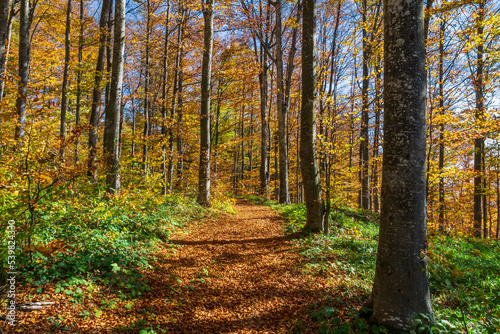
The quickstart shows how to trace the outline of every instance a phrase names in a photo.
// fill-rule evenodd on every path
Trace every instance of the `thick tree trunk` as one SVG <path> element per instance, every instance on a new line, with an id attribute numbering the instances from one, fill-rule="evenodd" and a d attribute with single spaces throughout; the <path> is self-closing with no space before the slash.
<path id="1" fill-rule="evenodd" d="M 373 309 L 371 321 L 389 328 L 390 332 L 409 333 L 415 330 L 417 325 L 415 320 L 423 314 L 432 317 L 426 262 L 422 253 L 426 248 L 426 210 L 425 187 L 426 125 L 426 83 L 423 0 L 414 0 L 403 2 L 396 0 L 384 0 L 384 44 L 385 66 L 384 97 L 385 105 L 382 186 L 382 201 L 379 242 L 374 283 L 368 306 Z"/>
<path id="2" fill-rule="evenodd" d="M 19 74 L 18 95 L 16 103 L 17 107 L 17 122 L 15 130 L 15 138 L 19 151 L 22 147 L 25 135 L 26 110 L 27 92 L 27 87 L 29 71 L 29 38 L 30 24 L 29 20 L 30 4 L 29 0 L 21 0 L 20 12 L 19 45 Z"/>
<path id="3" fill-rule="evenodd" d="M 120 191 L 119 152 L 119 143 L 120 121 L 122 91 L 125 36 L 125 0 L 115 0 L 115 11 L 113 56 L 113 60 L 111 76 L 110 97 L 109 106 L 106 113 L 107 120 L 104 135 L 105 150 L 104 152 L 106 164 L 106 176 L 107 192 L 112 193 L 116 193 Z"/>
<path id="4" fill-rule="evenodd" d="M 204 44 L 202 68 L 201 97 L 200 120 L 200 155 L 199 174 L 198 193 L 197 202 L 202 205 L 206 206 L 210 205 L 210 120 L 210 94 L 211 72 L 211 66 L 213 42 L 213 0 L 207 0 L 203 4 L 204 28 Z"/>
<path id="5" fill-rule="evenodd" d="M 316 68 L 316 0 L 303 0 L 303 38 L 302 61 L 302 101 L 301 124 L 300 153 L 302 176 L 307 214 L 307 220 L 305 228 L 309 229 L 314 232 L 322 232 L 328 235 L 328 217 L 325 216 L 325 209 L 321 194 L 321 190 L 316 141 L 316 122 L 315 118 L 316 106 L 316 83 L 317 79 Z"/>
<path id="6" fill-rule="evenodd" d="M 109 18 L 109 13 L 112 0 L 103 0 L 100 20 L 99 25 L 100 30 L 98 55 L 94 78 L 93 96 L 92 101 L 89 125 L 89 137 L 88 142 L 89 148 L 88 167 L 87 176 L 94 181 L 96 180 L 96 165 L 97 143 L 98 129 L 100 114 L 100 106 L 102 94 L 102 89 L 101 85 L 104 67 L 107 32 L 107 25 Z"/>
<path id="7" fill-rule="evenodd" d="M 60 126 L 60 138 L 61 140 L 60 155 L 62 159 L 64 157 L 65 143 L 66 121 L 66 117 L 68 106 L 68 100 L 67 96 L 70 59 L 71 45 L 70 34 L 71 36 L 71 22 L 72 0 L 68 0 L 67 3 L 66 18 L 65 41 L 65 50 L 64 67 L 62 89 L 61 105 Z"/>
<path id="8" fill-rule="evenodd" d="M 479 137 L 474 140 L 474 235 L 479 238 L 482 236 L 482 215 L 481 198 L 483 190 L 482 180 L 484 172 L 483 158 L 484 152 L 484 137 Z M 482 120 L 484 113 L 483 77 L 484 65 L 483 57 L 484 47 L 484 43 L 482 39 L 483 32 L 485 0 L 479 0 L 479 10 L 477 16 L 477 36 L 481 39 L 477 46 L 477 63 L 475 83 L 476 107 L 475 117 L 477 124 Z"/>

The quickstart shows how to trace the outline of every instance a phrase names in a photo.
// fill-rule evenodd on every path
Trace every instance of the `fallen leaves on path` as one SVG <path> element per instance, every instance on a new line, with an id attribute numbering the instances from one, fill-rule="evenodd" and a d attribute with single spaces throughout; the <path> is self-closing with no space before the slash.
<path id="1" fill-rule="evenodd" d="M 56 300 L 49 289 L 45 292 L 49 299 L 57 302 L 57 306 L 46 310 L 21 314 L 17 328 L 9 328 L 14 334 L 16 329 L 24 333 L 137 333 L 142 329 L 155 330 L 147 333 L 299 333 L 316 332 L 315 319 L 310 316 L 312 305 L 321 305 L 326 299 L 339 294 L 334 282 L 325 277 L 302 274 L 301 257 L 291 240 L 283 234 L 283 227 L 278 213 L 266 207 L 240 201 L 237 205 L 237 213 L 190 226 L 184 230 L 172 236 L 171 240 L 154 255 L 159 259 L 156 266 L 144 274 L 152 289 L 136 300 L 116 301 L 116 307 L 100 310 L 98 300 L 87 299 L 83 304 L 73 304 L 64 299 Z M 54 322 L 46 319 L 57 319 L 61 316 L 60 325 L 68 326 L 69 331 L 55 328 Z M 84 308 L 99 311 L 86 317 L 80 315 Z M 103 291 L 100 298 L 112 300 L 117 296 Z"/>

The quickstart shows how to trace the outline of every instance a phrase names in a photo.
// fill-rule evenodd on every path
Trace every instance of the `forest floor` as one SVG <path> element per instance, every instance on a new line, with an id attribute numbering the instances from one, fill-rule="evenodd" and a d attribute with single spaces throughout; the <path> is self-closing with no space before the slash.
<path id="1" fill-rule="evenodd" d="M 5 333 L 136 333 L 144 334 L 165 333 L 318 333 L 318 315 L 313 310 L 335 308 L 336 317 L 343 318 L 355 309 L 359 309 L 364 298 L 358 290 L 346 290 L 342 275 L 311 275 L 303 270 L 306 262 L 292 236 L 285 236 L 283 221 L 279 213 L 266 206 L 255 204 L 239 199 L 235 207 L 236 213 L 223 215 L 218 218 L 207 218 L 190 224 L 171 236 L 169 241 L 161 245 L 153 256 L 157 259 L 152 268 L 144 271 L 145 279 L 150 289 L 137 298 L 120 298 L 110 289 L 98 284 L 84 287 L 83 297 L 76 302 L 63 293 L 55 293 L 55 283 L 46 284 L 41 294 L 22 288 L 18 296 L 24 301 L 54 301 L 55 305 L 37 311 L 17 313 L 17 326 L 6 328 L 4 323 L 1 327 Z"/>

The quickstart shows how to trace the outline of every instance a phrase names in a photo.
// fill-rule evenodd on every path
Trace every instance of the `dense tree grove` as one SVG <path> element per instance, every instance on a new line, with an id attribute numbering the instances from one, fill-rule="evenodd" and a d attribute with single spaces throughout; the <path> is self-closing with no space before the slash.
<path id="1" fill-rule="evenodd" d="M 500 238 L 500 106 L 498 92 L 500 81 L 500 2 L 493 0 L 458 1 L 416 0 L 401 2 L 390 0 L 230 0 L 226 1 L 198 0 L 3 0 L 0 5 L 0 198 L 20 203 L 32 227 L 37 221 L 39 199 L 56 187 L 106 189 L 110 198 L 140 188 L 165 197 L 176 193 L 196 198 L 204 207 L 230 196 L 256 195 L 285 204 L 306 203 L 308 228 L 315 232 L 336 233 L 329 224 L 330 210 L 352 206 L 380 215 L 381 226 L 377 273 L 369 305 L 374 308 L 373 321 L 404 329 L 417 313 L 431 313 L 425 264 L 418 253 L 425 248 L 426 229 L 452 235 L 473 235 L 480 238 Z M 401 306 L 403 325 L 386 320 L 383 314 L 403 295 L 411 299 L 408 290 L 420 292 L 410 311 Z M 390 280 L 408 269 L 419 278 L 397 289 L 398 297 L 382 299 L 398 285 Z M 396 273 L 382 265 L 392 260 Z"/>

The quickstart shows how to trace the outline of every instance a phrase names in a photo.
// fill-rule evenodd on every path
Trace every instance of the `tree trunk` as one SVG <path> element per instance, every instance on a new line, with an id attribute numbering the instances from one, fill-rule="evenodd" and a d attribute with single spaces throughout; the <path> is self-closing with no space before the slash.
<path id="1" fill-rule="evenodd" d="M 361 119 L 360 138 L 359 179 L 361 186 L 359 198 L 359 206 L 363 209 L 368 210 L 370 205 L 369 200 L 369 103 L 368 99 L 369 79 L 370 79 L 368 65 L 371 53 L 368 39 L 367 6 L 367 0 L 363 0 L 362 25 L 363 23 L 362 60 L 362 106 Z"/>
<path id="2" fill-rule="evenodd" d="M 183 95 L 183 81 L 184 77 L 183 68 L 183 57 L 184 53 L 181 49 L 181 56 L 179 76 L 178 104 L 177 121 L 177 154 L 178 158 L 177 171 L 177 180 L 178 184 L 182 187 L 184 180 L 184 153 L 183 120 L 184 116 L 183 114 L 184 110 Z"/>
<path id="3" fill-rule="evenodd" d="M 375 110 L 375 120 L 374 139 L 373 168 L 372 166 L 373 178 L 373 211 L 378 214 L 380 210 L 379 193 L 379 162 L 378 160 L 379 156 L 380 134 L 382 106 L 382 79 L 381 74 L 382 74 L 379 64 L 378 66 L 380 60 L 377 60 L 375 86 L 376 93 Z"/>
<path id="4" fill-rule="evenodd" d="M 6 56 L 8 48 L 7 45 L 10 44 L 9 31 L 10 26 L 11 22 L 9 22 L 9 7 L 10 1 L 6 0 L 0 2 L 0 101 L 2 101 L 3 95 L 4 77 L 4 73 L 5 65 L 7 57 Z"/>
<path id="5" fill-rule="evenodd" d="M 426 204 L 425 195 L 426 119 L 426 81 L 423 0 L 414 0 L 402 2 L 398 0 L 384 0 L 384 44 L 385 66 L 384 94 L 385 108 L 382 183 L 382 200 L 379 241 L 374 284 L 367 306 L 373 310 L 370 320 L 374 323 L 386 326 L 390 332 L 409 333 L 416 330 L 416 320 L 423 314 L 432 317 L 426 262 L 422 253 L 426 248 Z"/>
<path id="6" fill-rule="evenodd" d="M 144 93 L 144 119 L 145 119 L 143 135 L 143 148 L 142 167 L 145 177 L 148 173 L 148 158 L 149 138 L 151 134 L 151 119 L 149 90 L 150 82 L 150 46 L 151 24 L 150 20 L 151 16 L 151 10 L 150 1 L 148 0 L 146 2 L 146 13 L 147 17 L 146 22 L 145 61 L 145 70 Z"/>
<path id="7" fill-rule="evenodd" d="M 441 117 L 440 121 L 439 140 L 439 166 L 438 166 L 440 175 L 439 178 L 439 205 L 438 203 L 439 212 L 438 223 L 440 232 L 445 232 L 445 204 L 444 181 L 443 173 L 444 173 L 444 99 L 444 72 L 443 68 L 444 56 L 444 45 L 445 23 L 443 18 L 440 23 L 439 58 L 438 81 L 439 79 L 439 112 Z"/>
<path id="8" fill-rule="evenodd" d="M 288 169 L 289 162 L 288 153 L 288 146 L 286 133 L 287 129 L 287 109 L 285 108 L 284 79 L 283 69 L 282 30 L 282 5 L 281 0 L 277 0 L 275 4 L 276 10 L 276 63 L 277 85 L 277 102 L 278 124 L 279 157 L 279 177 L 280 181 L 279 192 L 279 202 L 283 204 L 290 204 L 289 192 Z"/>
<path id="9" fill-rule="evenodd" d="M 316 139 L 316 123 L 315 119 L 316 105 L 316 83 L 317 79 L 316 68 L 316 0 L 303 0 L 303 39 L 302 62 L 302 99 L 300 151 L 301 166 L 307 214 L 307 221 L 305 227 L 313 232 L 322 232 L 328 235 L 328 217 L 325 216 L 325 209 L 321 194 L 321 189 L 317 154 Z"/>
<path id="10" fill-rule="evenodd" d="M 84 34 L 84 0 L 80 0 L 79 22 L 80 26 L 79 34 L 78 49 L 78 64 L 77 77 L 76 98 L 75 127 L 77 131 L 80 129 L 81 113 L 81 102 L 82 90 L 81 86 L 82 76 L 83 52 Z M 78 134 L 75 141 L 75 155 L 74 160 L 77 164 L 79 160 L 79 143 L 80 139 Z"/>
<path id="11" fill-rule="evenodd" d="M 480 238 L 482 235 L 481 226 L 482 228 L 482 218 L 481 197 L 483 189 L 482 181 L 484 170 L 484 165 L 482 164 L 484 152 L 484 137 L 479 137 L 474 140 L 474 236 Z M 477 46 L 477 65 L 475 83 L 475 91 L 476 105 L 475 120 L 477 124 L 482 120 L 484 113 L 483 79 L 484 62 L 483 60 L 484 42 L 482 41 L 484 28 L 483 28 L 485 1 L 483 0 L 479 0 L 479 11 L 477 17 L 477 35 L 480 40 Z"/>
<path id="12" fill-rule="evenodd" d="M 93 95 L 89 125 L 89 140 L 88 138 L 89 150 L 88 167 L 87 176 L 94 181 L 96 180 L 96 165 L 97 143 L 98 128 L 100 115 L 100 106 L 102 94 L 102 89 L 101 84 L 104 67 L 107 32 L 107 25 L 109 18 L 109 13 L 112 1 L 110 0 L 103 0 L 102 8 L 99 25 L 100 29 L 99 48 L 97 61 L 94 78 Z"/>
<path id="13" fill-rule="evenodd" d="M 169 40 L 169 24 L 170 6 L 170 2 L 167 0 L 166 18 L 165 21 L 165 32 L 163 61 L 162 70 L 163 68 L 162 79 L 162 126 L 161 131 L 163 144 L 162 147 L 162 162 L 163 180 L 162 195 L 166 195 L 168 191 L 167 174 L 166 154 L 167 146 L 166 148 L 167 128 L 167 96 L 168 62 Z"/>
<path id="14" fill-rule="evenodd" d="M 211 72 L 211 66 L 213 42 L 213 0 L 207 0 L 203 5 L 204 27 L 204 44 L 202 68 L 201 97 L 200 120 L 200 153 L 199 176 L 198 193 L 197 202 L 202 205 L 206 206 L 210 205 L 210 117 L 210 94 Z"/>
<path id="15" fill-rule="evenodd" d="M 181 8 L 179 8 L 180 16 L 178 25 L 177 46 L 177 50 L 175 62 L 172 104 L 170 116 L 169 137 L 169 153 L 170 157 L 168 167 L 168 176 L 169 192 L 171 193 L 173 189 L 174 161 L 174 127 L 176 110 L 178 102 L 179 80 L 181 62 L 182 52 L 182 48 L 184 33 L 184 20 L 185 10 L 181 4 Z"/>
<path id="16" fill-rule="evenodd" d="M 15 138 L 18 150 L 21 150 L 25 135 L 26 109 L 28 76 L 29 66 L 29 38 L 30 24 L 29 20 L 30 4 L 29 0 L 21 0 L 20 13 L 19 44 L 19 74 L 18 95 L 16 103 L 17 107 L 17 122 L 15 132 Z"/>
<path id="17" fill-rule="evenodd" d="M 113 60 L 111 76 L 110 97 L 110 103 L 106 115 L 107 120 L 104 134 L 105 152 L 107 193 L 116 193 L 120 191 L 119 154 L 119 135 L 122 91 L 125 36 L 125 0 L 115 0 L 114 44 L 113 47 Z"/>
<path id="18" fill-rule="evenodd" d="M 67 108 L 68 110 L 67 101 L 68 80 L 69 74 L 70 56 L 71 46 L 71 42 L 70 38 L 71 32 L 71 20 L 72 0 L 68 0 L 67 3 L 66 19 L 65 40 L 65 50 L 64 67 L 62 89 L 61 105 L 60 128 L 60 138 L 61 142 L 60 153 L 61 158 L 65 157 L 64 156 L 65 142 L 66 120 Z"/>
<path id="19" fill-rule="evenodd" d="M 267 149 L 269 138 L 268 124 L 266 115 L 268 96 L 268 75 L 267 54 L 263 50 L 261 45 L 261 51 L 260 51 L 262 59 L 261 64 L 262 67 L 259 75 L 260 95 L 261 132 L 261 147 L 260 178 L 260 193 L 264 198 L 269 199 L 269 170 L 267 160 L 268 162 L 268 149 Z"/>

